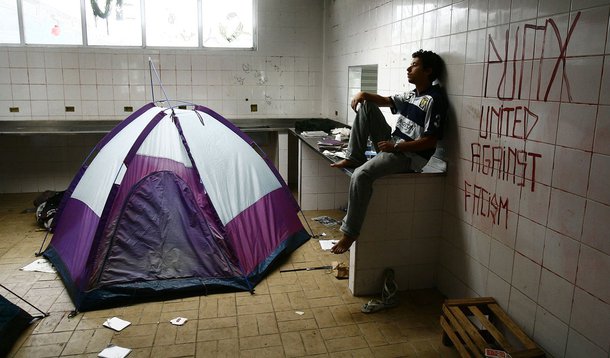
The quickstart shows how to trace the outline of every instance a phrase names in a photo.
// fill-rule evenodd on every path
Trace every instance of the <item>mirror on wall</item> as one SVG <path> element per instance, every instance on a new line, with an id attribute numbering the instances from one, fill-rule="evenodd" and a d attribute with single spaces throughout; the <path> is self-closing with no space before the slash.
<path id="1" fill-rule="evenodd" d="M 353 123 L 355 117 L 355 113 L 351 107 L 351 100 L 358 92 L 362 91 L 372 93 L 377 93 L 378 71 L 378 65 L 373 65 L 348 66 L 348 84 L 347 107 L 347 124 L 351 126 Z"/>

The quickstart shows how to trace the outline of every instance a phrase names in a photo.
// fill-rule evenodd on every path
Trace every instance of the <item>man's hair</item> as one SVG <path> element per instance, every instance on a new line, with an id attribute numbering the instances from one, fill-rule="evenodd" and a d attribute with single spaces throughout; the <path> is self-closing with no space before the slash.
<path id="1" fill-rule="evenodd" d="M 432 68 L 432 72 L 429 76 L 429 80 L 432 82 L 437 79 L 441 79 L 444 74 L 444 63 L 440 56 L 435 53 L 431 51 L 425 51 L 421 49 L 412 54 L 412 58 L 419 58 L 422 64 L 424 69 Z"/>

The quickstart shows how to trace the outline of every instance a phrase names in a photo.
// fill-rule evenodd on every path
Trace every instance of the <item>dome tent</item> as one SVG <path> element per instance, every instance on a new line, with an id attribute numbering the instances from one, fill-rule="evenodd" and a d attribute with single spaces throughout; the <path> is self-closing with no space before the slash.
<path id="1" fill-rule="evenodd" d="M 253 289 L 277 259 L 293 251 L 310 238 L 297 216 L 300 209 L 276 169 L 254 149 L 255 142 L 219 114 L 205 107 L 196 105 L 191 109 L 162 108 L 149 103 L 124 120 L 101 140 L 94 150 L 95 158 L 82 166 L 65 193 L 55 220 L 56 226 L 50 244 L 43 254 L 57 269 L 78 311 L 92 310 L 147 300 L 157 300 L 188 295 L 199 295 L 218 292 Z"/>

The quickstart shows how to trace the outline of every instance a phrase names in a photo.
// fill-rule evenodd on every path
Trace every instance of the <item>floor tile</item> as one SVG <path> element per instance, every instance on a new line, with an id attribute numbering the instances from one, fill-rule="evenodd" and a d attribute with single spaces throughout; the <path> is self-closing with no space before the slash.
<path id="1" fill-rule="evenodd" d="M 311 239 L 282 262 L 257 285 L 253 294 L 246 292 L 214 294 L 172 300 L 142 303 L 109 309 L 80 313 L 73 317 L 68 316 L 75 309 L 58 275 L 19 271 L 21 267 L 33 261 L 45 234 L 37 228 L 32 213 L 20 214 L 33 202 L 34 194 L 0 195 L 0 283 L 51 314 L 47 317 L 37 321 L 25 331 L 13 348 L 10 357 L 93 357 L 110 344 L 131 348 L 130 357 L 265 357 L 458 357 L 454 349 L 441 345 L 438 318 L 444 297 L 435 290 L 401 291 L 399 307 L 367 315 L 359 310 L 371 297 L 354 297 L 347 288 L 348 280 L 338 280 L 327 270 L 280 272 L 280 270 L 330 265 L 334 261 L 349 262 L 349 254 L 334 255 L 321 249 L 317 238 Z M 317 216 L 328 215 L 340 220 L 344 214 L 339 211 L 310 211 L 304 213 L 314 233 L 327 233 L 326 239 L 340 238 L 341 234 L 337 226 L 327 227 L 310 219 Z M 119 333 L 104 327 L 101 323 L 114 316 L 130 321 L 131 325 Z M 0 293 L 32 314 L 37 312 L 6 292 Z M 183 326 L 174 326 L 168 321 L 179 316 L 189 319 Z"/>

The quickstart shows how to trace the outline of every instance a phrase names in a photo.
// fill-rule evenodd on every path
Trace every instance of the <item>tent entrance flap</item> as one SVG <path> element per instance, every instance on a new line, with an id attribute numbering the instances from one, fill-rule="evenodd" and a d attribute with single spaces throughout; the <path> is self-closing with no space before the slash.
<path id="1" fill-rule="evenodd" d="M 132 190 L 115 222 L 111 224 L 114 228 L 105 240 L 108 246 L 96 285 L 123 284 L 127 282 L 196 277 L 211 278 L 224 278 L 244 275 L 238 270 L 236 264 L 227 259 L 226 248 L 219 246 L 198 208 L 192 193 L 185 182 L 169 170 L 151 174 L 139 182 Z"/>

